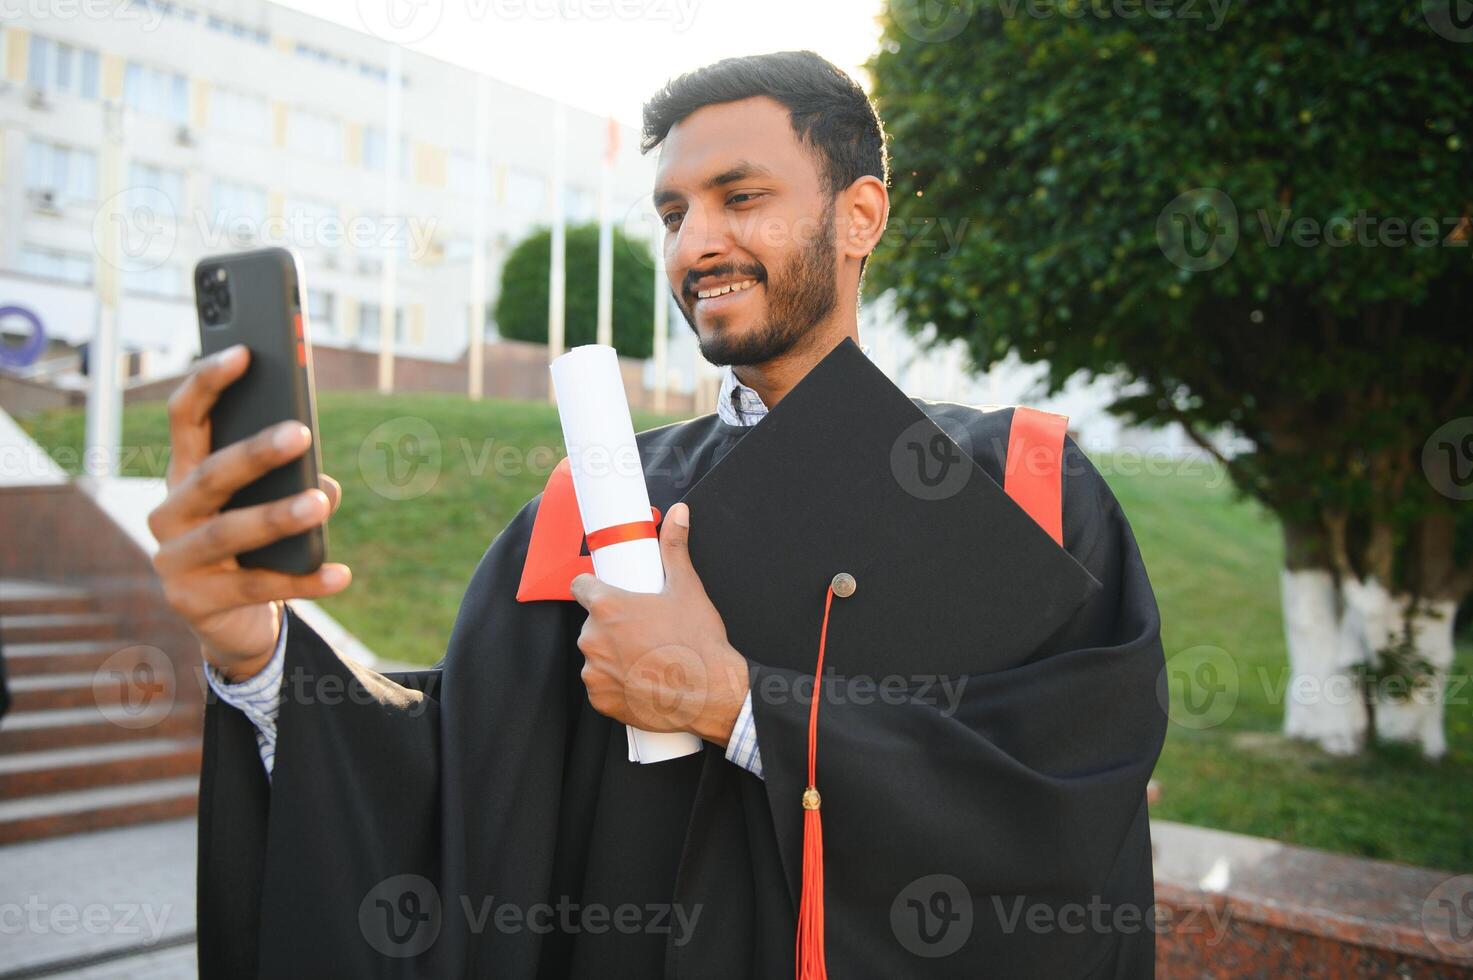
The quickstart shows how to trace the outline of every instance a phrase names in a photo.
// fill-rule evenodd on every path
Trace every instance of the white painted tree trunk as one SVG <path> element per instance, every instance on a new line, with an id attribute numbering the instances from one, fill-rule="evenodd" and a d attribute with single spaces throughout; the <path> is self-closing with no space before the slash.
<path id="1" fill-rule="evenodd" d="M 1413 652 L 1435 671 L 1435 678 L 1428 684 L 1410 688 L 1403 679 L 1383 679 L 1376 692 L 1376 727 L 1378 738 L 1418 745 L 1426 757 L 1436 759 L 1445 754 L 1444 711 L 1446 685 L 1454 654 L 1453 628 L 1457 604 L 1451 601 L 1423 602 L 1411 617 Z M 1402 641 L 1412 604 L 1409 595 L 1393 595 L 1372 578 L 1363 582 L 1350 582 L 1341 589 L 1348 609 L 1355 609 L 1360 635 L 1354 640 L 1367 655 Z"/>
<path id="2" fill-rule="evenodd" d="M 1363 746 L 1367 724 L 1366 710 L 1351 669 L 1365 658 L 1354 642 L 1362 632 L 1342 618 L 1334 576 L 1326 569 L 1281 570 L 1282 606 L 1291 677 L 1285 692 L 1285 735 L 1314 742 L 1329 753 L 1344 755 L 1357 753 Z"/>

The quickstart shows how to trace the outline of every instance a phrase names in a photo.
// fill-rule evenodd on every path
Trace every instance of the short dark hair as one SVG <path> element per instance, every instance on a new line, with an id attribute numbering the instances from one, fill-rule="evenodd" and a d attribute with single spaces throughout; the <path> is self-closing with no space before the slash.
<path id="1" fill-rule="evenodd" d="M 659 147 L 675 124 L 702 107 L 767 95 L 788 109 L 795 134 L 818 152 L 826 188 L 831 197 L 865 175 L 875 176 L 888 186 L 889 172 L 882 124 L 874 107 L 859 85 L 840 69 L 812 51 L 801 50 L 725 59 L 672 79 L 643 106 L 642 153 Z"/>

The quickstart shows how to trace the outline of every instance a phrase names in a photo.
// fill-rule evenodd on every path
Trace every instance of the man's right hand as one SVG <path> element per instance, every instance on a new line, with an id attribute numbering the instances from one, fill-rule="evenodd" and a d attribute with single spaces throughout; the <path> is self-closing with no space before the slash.
<path id="1" fill-rule="evenodd" d="M 236 490 L 307 451 L 312 436 L 308 427 L 294 420 L 278 424 L 211 454 L 209 413 L 221 392 L 243 374 L 249 362 L 249 349 L 238 345 L 201 361 L 168 401 L 171 453 L 167 477 L 168 497 L 149 515 L 148 524 L 160 546 L 153 560 L 168 601 L 201 640 L 203 656 L 234 684 L 251 677 L 271 660 L 285 610 L 284 599 L 298 597 L 313 598 L 343 591 L 352 579 L 348 566 L 330 562 L 306 576 L 240 567 L 234 556 L 322 524 L 341 501 L 341 487 L 324 474 L 320 486 L 276 501 L 221 512 L 223 506 Z"/>

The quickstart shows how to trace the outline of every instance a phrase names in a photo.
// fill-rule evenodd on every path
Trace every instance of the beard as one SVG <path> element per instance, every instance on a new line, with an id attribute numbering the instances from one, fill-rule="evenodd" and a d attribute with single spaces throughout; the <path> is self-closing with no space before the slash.
<path id="1" fill-rule="evenodd" d="M 821 232 L 815 241 L 799 250 L 785 265 L 778 277 L 770 277 L 761 265 L 719 267 L 706 272 L 715 275 L 746 275 L 766 286 L 768 307 L 766 318 L 756 329 L 745 335 L 733 335 L 719 328 L 704 338 L 696 327 L 692 311 L 682 298 L 677 303 L 687 323 L 696 335 L 701 356 L 715 366 L 739 366 L 765 363 L 785 354 L 808 336 L 813 326 L 828 317 L 836 305 L 837 287 L 834 222 L 835 202 L 831 199 L 820 221 Z"/>

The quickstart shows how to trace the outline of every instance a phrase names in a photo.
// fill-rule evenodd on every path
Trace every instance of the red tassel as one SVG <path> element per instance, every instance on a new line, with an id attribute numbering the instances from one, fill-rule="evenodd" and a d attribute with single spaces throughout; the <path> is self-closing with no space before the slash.
<path id="1" fill-rule="evenodd" d="M 804 819 L 802 885 L 798 922 L 796 954 L 798 980 L 827 980 L 825 949 L 823 843 L 820 811 L 821 799 L 816 783 L 816 761 L 817 719 L 827 630 L 834 591 L 832 582 L 827 591 L 815 673 L 815 681 L 810 710 L 808 741 L 808 784 L 803 795 Z"/>

